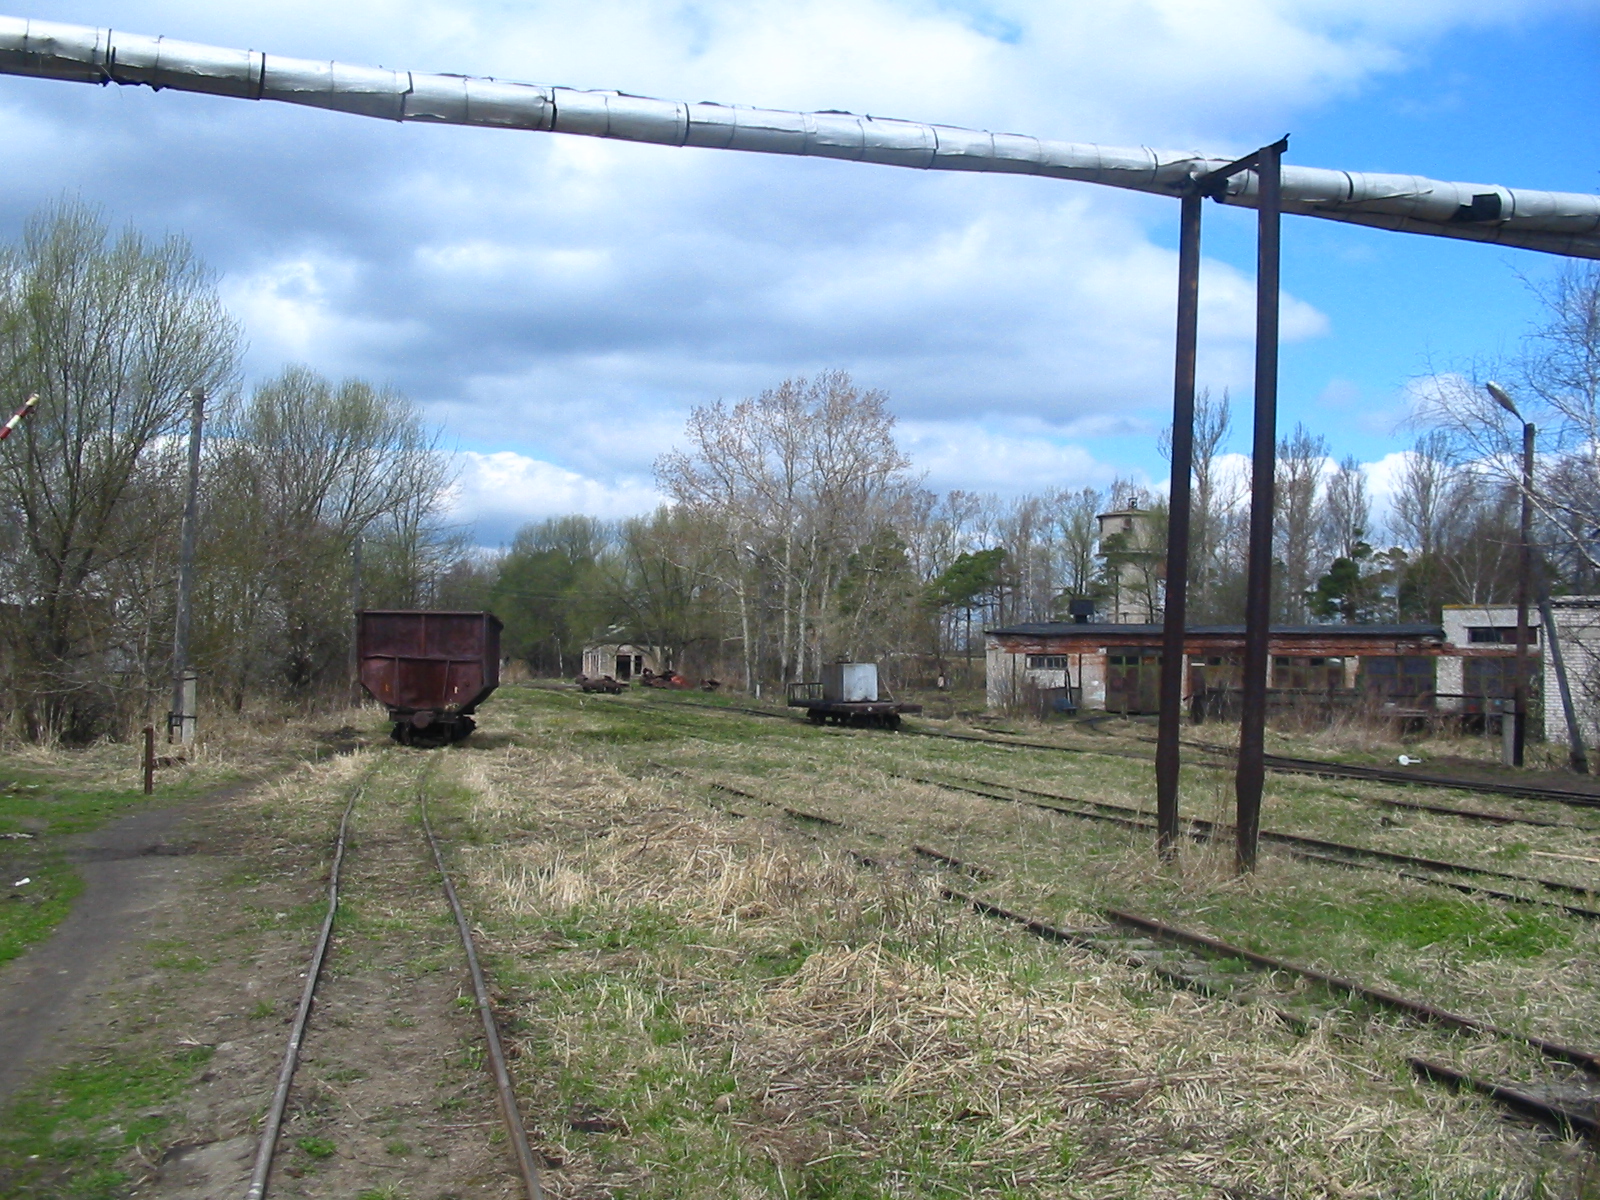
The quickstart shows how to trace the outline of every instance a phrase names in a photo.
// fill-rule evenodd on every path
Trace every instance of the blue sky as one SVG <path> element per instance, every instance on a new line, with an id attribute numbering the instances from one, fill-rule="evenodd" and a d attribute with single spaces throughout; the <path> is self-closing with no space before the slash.
<path id="1" fill-rule="evenodd" d="M 906 446 L 933 486 L 1011 493 L 1165 472 L 1154 443 L 1169 406 L 1175 203 L 1049 180 L 965 176 L 494 131 L 401 126 L 278 105 L 0 77 L 0 128 L 13 154 L 0 199 L 0 236 L 13 236 L 29 212 L 61 194 L 78 195 L 149 232 L 183 231 L 212 265 L 250 340 L 248 375 L 260 379 L 290 360 L 400 385 L 462 454 L 457 516 L 492 546 L 525 519 L 576 509 L 614 517 L 655 503 L 650 463 L 679 436 L 689 406 L 748 394 L 790 375 L 837 366 L 890 393 Z M 799 109 L 834 108 L 1109 144 L 1238 153 L 1290 131 L 1292 162 L 1586 193 L 1600 186 L 1600 0 L 1102 0 L 1096 3 L 940 3 L 927 0 L 760 0 L 401 3 L 395 0 L 219 6 L 191 0 L 42 0 L 17 14 L 319 58 Z M 1378 491 L 1410 435 L 1401 429 L 1412 380 L 1511 352 L 1537 310 L 1522 278 L 1547 279 L 1561 262 L 1529 253 L 1292 218 L 1286 222 L 1282 428 L 1300 420 L 1373 466 Z M 1248 421 L 1254 215 L 1207 206 L 1201 382 L 1232 389 L 1240 428 Z"/>

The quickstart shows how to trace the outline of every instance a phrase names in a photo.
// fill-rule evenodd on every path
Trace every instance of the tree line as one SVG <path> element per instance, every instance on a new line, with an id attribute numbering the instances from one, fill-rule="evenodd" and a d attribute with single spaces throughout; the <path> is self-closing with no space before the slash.
<path id="1" fill-rule="evenodd" d="M 0 393 L 11 408 L 37 393 L 38 409 L 0 449 L 0 580 L 0 679 L 15 734 L 80 741 L 122 733 L 165 712 L 170 694 L 181 515 L 187 490 L 187 430 L 196 392 L 206 398 L 191 656 L 211 700 L 239 708 L 266 698 L 310 705 L 347 690 L 355 557 L 361 546 L 361 593 L 373 603 L 422 607 L 445 599 L 453 566 L 465 557 L 465 542 L 442 524 L 449 465 L 409 401 L 394 391 L 361 380 L 329 381 L 305 366 L 291 366 L 245 393 L 239 387 L 242 330 L 223 308 L 212 277 L 183 238 L 148 239 L 132 229 L 113 232 L 98 209 L 63 201 L 32 217 L 17 244 L 0 249 Z"/>
<path id="2" fill-rule="evenodd" d="M 598 639 L 655 646 L 685 673 L 717 675 L 756 688 L 815 676 L 823 662 L 841 656 L 879 661 L 897 683 L 928 683 L 975 671 L 984 625 L 1066 620 L 1075 599 L 1158 623 L 1164 602 L 1165 499 L 1131 480 L 1008 498 L 962 491 L 931 493 L 896 447 L 887 397 L 837 372 L 788 381 L 745 400 L 695 409 L 682 446 L 657 461 L 657 480 L 670 502 L 652 515 L 610 525 L 582 517 L 557 518 L 525 527 L 503 558 L 479 564 L 480 592 L 509 623 L 509 643 L 539 671 L 571 673 L 583 642 Z M 1389 484 L 1387 514 L 1376 519 L 1368 470 L 1354 456 L 1335 457 L 1326 437 L 1297 424 L 1277 446 L 1273 620 L 1286 624 L 1438 622 L 1444 605 L 1511 603 L 1519 565 L 1519 432 L 1491 406 L 1480 382 L 1492 371 L 1512 381 L 1544 432 L 1535 493 L 1543 585 L 1557 593 L 1595 590 L 1600 553 L 1600 272 L 1578 267 L 1543 294 L 1546 320 L 1517 357 L 1432 381 L 1412 422 L 1414 439 Z M 1227 450 L 1234 419 L 1229 395 L 1202 391 L 1197 401 L 1192 515 L 1190 620 L 1197 625 L 1242 622 L 1247 560 L 1250 460 Z M 1099 515 L 1124 509 L 1144 513 L 1133 530 L 1101 533 Z"/>
<path id="3" fill-rule="evenodd" d="M 349 695 L 353 607 L 491 608 L 506 624 L 505 649 L 540 674 L 574 674 L 589 641 L 655 646 L 678 671 L 759 690 L 810 677 L 837 656 L 881 662 L 895 685 L 978 676 L 985 625 L 1066 619 L 1076 600 L 1160 620 L 1166 525 L 1163 497 L 1130 480 L 1015 497 L 928 490 L 896 443 L 888 397 L 837 372 L 786 380 L 752 397 L 695 408 L 680 446 L 655 464 L 666 503 L 655 512 L 612 524 L 577 514 L 529 524 L 501 551 L 483 551 L 446 522 L 451 463 L 404 395 L 361 379 L 331 380 L 300 364 L 246 390 L 240 386 L 241 333 L 186 241 L 112 230 L 98 210 L 63 201 L 32 218 L 17 244 L 0 248 L 0 400 L 13 408 L 37 392 L 38 411 L 0 451 L 0 676 L 15 733 L 80 740 L 123 732 L 165 711 L 172 669 L 172 634 L 191 395 L 207 396 L 191 653 L 210 703 L 242 709 L 264 700 L 306 706 Z M 1479 384 L 1491 371 L 1509 383 L 1542 434 L 1535 497 L 1545 584 L 1556 591 L 1595 591 L 1600 564 L 1600 273 L 1574 268 L 1542 294 L 1546 319 L 1515 358 L 1431 381 L 1380 526 L 1364 466 L 1299 425 L 1278 446 L 1274 616 L 1282 623 L 1436 621 L 1443 604 L 1508 602 L 1516 576 L 1520 430 L 1493 406 Z M 1234 416 L 1226 391 L 1197 400 L 1190 612 L 1194 624 L 1238 622 L 1244 593 L 1249 461 L 1228 451 Z M 1146 514 L 1133 530 L 1101 533 L 1099 514 L 1124 509 Z"/>

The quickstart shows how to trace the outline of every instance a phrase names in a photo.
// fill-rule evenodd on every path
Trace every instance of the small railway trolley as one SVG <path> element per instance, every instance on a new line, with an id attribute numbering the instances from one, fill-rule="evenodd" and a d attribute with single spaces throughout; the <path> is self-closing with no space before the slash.
<path id="1" fill-rule="evenodd" d="M 880 693 L 877 664 L 839 662 L 824 665 L 820 681 L 789 684 L 786 693 L 786 705 L 805 709 L 810 722 L 893 729 L 899 728 L 902 714 L 921 713 L 921 705 L 897 701 Z"/>

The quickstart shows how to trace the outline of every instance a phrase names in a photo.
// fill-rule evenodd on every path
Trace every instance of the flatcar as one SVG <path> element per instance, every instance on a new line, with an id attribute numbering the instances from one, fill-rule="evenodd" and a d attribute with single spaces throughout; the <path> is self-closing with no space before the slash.
<path id="1" fill-rule="evenodd" d="M 386 708 L 393 723 L 392 738 L 403 745 L 440 746 L 465 739 L 476 728 L 471 714 L 498 688 L 501 622 L 491 613 L 407 610 L 370 610 L 357 613 L 357 651 L 360 681 L 365 691 Z"/>
<path id="2" fill-rule="evenodd" d="M 807 719 L 816 724 L 833 724 L 891 729 L 899 729 L 902 714 L 913 714 L 922 712 L 921 705 L 897 701 L 880 693 L 877 666 L 872 663 L 837 662 L 824 665 L 820 681 L 789 684 L 786 697 L 788 706 L 806 709 Z"/>

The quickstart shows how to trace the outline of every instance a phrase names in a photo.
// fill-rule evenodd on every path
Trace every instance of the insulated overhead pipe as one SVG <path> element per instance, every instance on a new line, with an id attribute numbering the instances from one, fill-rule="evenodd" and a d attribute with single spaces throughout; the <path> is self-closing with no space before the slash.
<path id="1" fill-rule="evenodd" d="M 1201 176 L 1225 166 L 1227 159 L 1195 153 L 1074 143 L 827 111 L 809 113 L 676 101 L 446 74 L 427 74 L 277 56 L 81 26 L 0 16 L 0 72 L 89 83 L 143 85 L 256 100 L 271 99 L 386 119 L 546 131 L 661 144 L 833 158 L 923 169 L 1011 173 L 1074 180 L 1179 197 Z M 1285 166 L 1282 177 L 1282 211 L 1389 229 L 1491 243 L 1600 260 L 1600 196 L 1518 189 L 1421 177 Z M 1255 207 L 1259 181 L 1253 170 L 1231 178 L 1217 200 Z"/>

